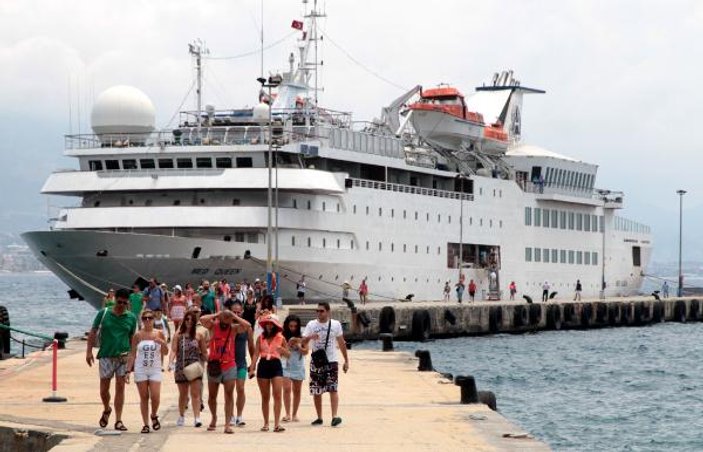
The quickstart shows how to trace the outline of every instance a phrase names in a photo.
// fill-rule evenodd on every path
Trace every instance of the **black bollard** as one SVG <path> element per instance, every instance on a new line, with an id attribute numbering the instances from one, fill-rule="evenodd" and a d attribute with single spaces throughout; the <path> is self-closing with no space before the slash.
<path id="1" fill-rule="evenodd" d="M 381 333 L 379 336 L 382 342 L 382 351 L 386 352 L 387 351 L 392 351 L 394 350 L 393 341 L 393 337 L 391 333 Z"/>
<path id="2" fill-rule="evenodd" d="M 434 371 L 432 364 L 430 352 L 427 350 L 417 350 L 414 355 L 419 358 L 419 362 L 418 369 L 420 371 Z"/>
<path id="3" fill-rule="evenodd" d="M 58 342 L 59 349 L 65 349 L 66 345 L 66 340 L 67 340 L 69 336 L 67 332 L 60 332 L 56 331 L 54 335 L 54 340 L 55 338 Z"/>
<path id="4" fill-rule="evenodd" d="M 472 376 L 457 376 L 454 381 L 456 385 L 460 387 L 461 391 L 461 398 L 460 403 L 465 404 L 478 403 L 479 401 L 478 393 L 474 377 Z"/>
<path id="5" fill-rule="evenodd" d="M 6 357 L 10 357 L 10 343 L 11 333 L 9 329 L 0 328 L 0 359 L 4 359 Z M 0 323 L 1 323 L 9 327 L 10 323 L 9 313 L 5 306 L 0 306 Z"/>
<path id="6" fill-rule="evenodd" d="M 497 402 L 495 394 L 491 391 L 478 391 L 478 396 L 479 402 L 484 404 L 488 406 L 492 411 L 497 411 Z"/>

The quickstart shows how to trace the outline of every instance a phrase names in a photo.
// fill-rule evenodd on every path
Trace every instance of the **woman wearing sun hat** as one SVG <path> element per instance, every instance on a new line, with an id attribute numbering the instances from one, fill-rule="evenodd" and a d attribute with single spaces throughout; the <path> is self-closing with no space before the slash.
<path id="1" fill-rule="evenodd" d="M 257 380 L 262 398 L 262 411 L 264 419 L 264 425 L 261 430 L 269 431 L 269 407 L 271 395 L 273 395 L 274 407 L 274 432 L 282 432 L 286 430 L 280 424 L 282 403 L 283 369 L 281 358 L 286 358 L 290 355 L 285 338 L 282 333 L 282 326 L 280 322 L 273 314 L 260 316 L 259 323 L 263 331 L 258 338 L 255 351 L 250 368 L 250 372 L 256 371 Z"/>
<path id="2" fill-rule="evenodd" d="M 174 323 L 175 329 L 177 332 L 183 319 L 187 308 L 187 299 L 185 294 L 184 294 L 180 285 L 174 285 L 174 294 L 170 300 L 169 317 Z"/>

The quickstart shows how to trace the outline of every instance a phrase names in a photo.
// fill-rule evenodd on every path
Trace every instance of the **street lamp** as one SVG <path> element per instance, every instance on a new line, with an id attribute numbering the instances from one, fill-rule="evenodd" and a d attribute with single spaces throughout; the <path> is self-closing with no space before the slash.
<path id="1" fill-rule="evenodd" d="M 466 178 L 465 174 L 459 173 L 456 177 L 460 182 L 460 215 L 459 222 L 460 226 L 459 249 L 459 266 L 458 264 L 459 272 L 458 279 L 460 283 L 462 276 L 463 252 L 463 211 L 464 189 L 464 181 Z"/>
<path id="2" fill-rule="evenodd" d="M 262 102 L 253 109 L 253 117 L 261 124 L 268 122 L 268 156 L 267 167 L 268 173 L 267 196 L 267 234 L 266 238 L 267 248 L 267 263 L 266 267 L 267 275 L 267 289 L 270 293 L 273 278 L 272 273 L 273 269 L 272 260 L 272 162 L 273 158 L 272 133 L 272 111 L 271 107 L 272 97 L 271 92 L 272 88 L 277 86 L 281 82 L 276 78 L 270 76 L 268 80 L 263 77 L 260 77 L 256 80 L 261 84 L 262 88 L 267 88 L 269 104 Z M 278 285 L 278 280 L 275 284 Z"/>
<path id="3" fill-rule="evenodd" d="M 606 246 L 606 212 L 605 205 L 608 200 L 609 190 L 598 190 L 597 192 L 600 196 L 600 200 L 603 201 L 602 220 L 601 228 L 602 238 L 601 272 L 601 283 L 600 298 L 603 299 L 605 298 L 606 281 L 605 276 Z"/>
<path id="4" fill-rule="evenodd" d="M 677 296 L 680 297 L 683 295 L 683 279 L 684 281 L 682 270 L 682 209 L 683 195 L 687 194 L 686 190 L 680 189 L 676 191 L 680 198 L 680 212 L 679 219 L 679 248 L 678 271 L 678 285 Z"/>

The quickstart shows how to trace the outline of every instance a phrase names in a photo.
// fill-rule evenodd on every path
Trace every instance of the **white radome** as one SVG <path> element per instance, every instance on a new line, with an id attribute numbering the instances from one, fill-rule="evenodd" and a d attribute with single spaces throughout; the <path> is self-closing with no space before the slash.
<path id="1" fill-rule="evenodd" d="M 108 134 L 141 134 L 153 132 L 155 124 L 155 107 L 147 95 L 137 88 L 119 84 L 104 91 L 98 96 L 91 113 L 91 125 L 94 133 L 99 135 Z"/>
<path id="2" fill-rule="evenodd" d="M 269 121 L 269 105 L 262 102 L 253 107 L 252 115 L 255 121 L 261 123 L 265 123 Z"/>

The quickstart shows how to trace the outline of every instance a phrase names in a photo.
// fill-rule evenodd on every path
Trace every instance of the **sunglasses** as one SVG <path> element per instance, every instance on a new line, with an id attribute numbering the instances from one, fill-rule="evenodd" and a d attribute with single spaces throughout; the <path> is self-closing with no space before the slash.
<path id="1" fill-rule="evenodd" d="M 141 317 L 141 318 L 143 321 L 152 320 L 155 318 L 151 316 L 146 316 L 148 317 Z"/>
<path id="2" fill-rule="evenodd" d="M 317 309 L 316 312 L 321 313 L 328 312 L 324 309 Z"/>
<path id="3" fill-rule="evenodd" d="M 116 304 L 121 305 L 128 305 L 129 303 L 129 301 L 117 301 Z"/>

